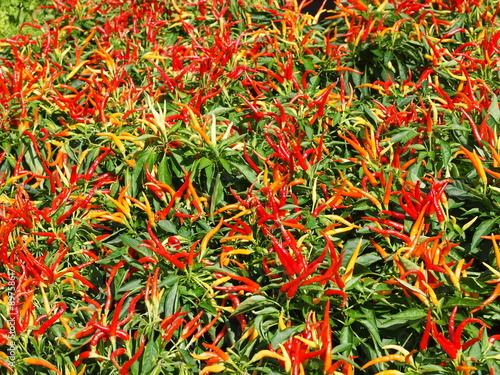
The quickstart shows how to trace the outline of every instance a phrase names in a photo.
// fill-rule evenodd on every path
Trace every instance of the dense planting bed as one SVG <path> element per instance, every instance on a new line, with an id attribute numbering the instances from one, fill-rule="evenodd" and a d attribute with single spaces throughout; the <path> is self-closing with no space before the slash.
<path id="1" fill-rule="evenodd" d="M 338 1 L 334 10 L 313 16 L 300 11 L 305 4 L 273 0 L 129 1 L 54 0 L 40 8 L 33 21 L 23 15 L 20 33 L 0 41 L 0 285 L 0 374 L 195 374 L 500 374 L 500 307 L 496 299 L 500 291 L 500 110 L 497 97 L 500 91 L 500 6 L 496 0 Z"/>

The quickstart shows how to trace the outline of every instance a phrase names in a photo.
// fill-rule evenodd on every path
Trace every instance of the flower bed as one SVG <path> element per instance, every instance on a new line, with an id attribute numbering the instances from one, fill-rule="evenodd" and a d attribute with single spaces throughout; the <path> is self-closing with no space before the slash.
<path id="1" fill-rule="evenodd" d="M 0 306 L 0 373 L 37 374 L 487 374 L 500 373 L 499 346 L 500 241 L 499 52 L 498 2 L 494 1 L 336 1 L 335 8 L 315 16 L 300 12 L 306 3 L 270 0 L 134 1 L 55 0 L 43 11 L 56 16 L 43 22 L 19 25 L 26 32 L 0 41 L 0 244 L 2 299 Z"/>

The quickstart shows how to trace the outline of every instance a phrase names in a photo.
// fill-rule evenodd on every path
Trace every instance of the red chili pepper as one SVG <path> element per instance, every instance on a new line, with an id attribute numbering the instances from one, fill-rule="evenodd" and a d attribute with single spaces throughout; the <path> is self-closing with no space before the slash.
<path id="1" fill-rule="evenodd" d="M 272 279 L 280 278 L 280 276 L 276 274 L 274 274 L 272 270 L 269 267 L 267 261 L 267 256 L 265 256 L 262 261 L 262 265 L 263 269 L 267 276 L 271 278 Z"/>
<path id="2" fill-rule="evenodd" d="M 318 110 L 316 116 L 319 117 L 323 117 L 324 115 L 324 108 L 326 104 L 328 101 L 329 96 L 331 92 L 336 85 L 336 83 L 333 83 L 328 86 L 326 90 L 314 100 L 309 103 L 307 107 L 312 108 L 313 106 L 317 106 Z"/>
<path id="3" fill-rule="evenodd" d="M 121 311 L 123 305 L 126 298 L 131 292 L 129 291 L 125 293 L 124 293 L 119 302 L 115 308 L 113 313 L 113 317 L 111 321 L 110 326 L 109 336 L 114 338 L 117 334 L 117 333 L 119 318 Z"/>
<path id="4" fill-rule="evenodd" d="M 459 348 L 455 346 L 452 342 L 447 340 L 441 332 L 437 331 L 436 323 L 433 320 L 431 323 L 431 329 L 433 336 L 434 339 L 440 344 L 443 349 L 452 359 L 456 359 L 457 357 Z"/>
<path id="5" fill-rule="evenodd" d="M 455 318 L 458 310 L 458 306 L 455 306 L 452 311 L 450 315 L 448 326 L 448 330 L 450 337 L 454 337 L 455 331 Z"/>
<path id="6" fill-rule="evenodd" d="M 107 334 L 107 332 L 103 331 L 99 331 L 93 336 L 90 342 L 91 347 L 94 348 L 95 348 L 100 340 L 104 338 Z"/>
<path id="7" fill-rule="evenodd" d="M 197 322 L 201 317 L 203 315 L 204 311 L 200 311 L 196 316 L 183 327 L 183 330 L 180 339 L 183 340 L 192 335 L 195 330 L 201 325 L 201 322 Z"/>
<path id="8" fill-rule="evenodd" d="M 391 235 L 396 237 L 408 244 L 411 243 L 411 239 L 406 235 L 402 233 L 395 230 L 388 230 L 372 227 L 368 225 L 367 227 L 372 230 L 378 233 L 385 235 Z"/>
<path id="9" fill-rule="evenodd" d="M 89 335 L 93 334 L 96 330 L 97 328 L 93 326 L 89 326 L 84 328 L 83 329 L 72 336 L 73 338 L 77 339 L 82 338 Z"/>
<path id="10" fill-rule="evenodd" d="M 89 203 L 96 192 L 101 186 L 108 183 L 108 181 L 104 181 L 98 183 L 94 186 L 86 197 L 86 198 L 81 201 L 74 202 L 72 207 L 66 212 L 57 219 L 56 224 L 60 225 L 62 223 L 80 207 L 85 208 Z"/>
<path id="11" fill-rule="evenodd" d="M 94 172 L 98 166 L 104 159 L 109 153 L 114 153 L 111 148 L 107 147 L 108 148 L 101 148 L 101 151 L 103 151 L 93 162 L 85 175 L 85 180 L 88 181 L 91 179 Z"/>
<path id="12" fill-rule="evenodd" d="M 79 367 L 82 363 L 84 360 L 89 358 L 96 353 L 92 351 L 86 351 L 81 353 L 80 354 L 77 361 L 73 362 L 73 364 L 75 367 Z M 104 360 L 102 359 L 98 358 L 100 359 L 98 360 Z"/>
<path id="13" fill-rule="evenodd" d="M 139 348 L 135 349 L 137 350 L 130 360 L 125 363 L 119 372 L 120 375 L 128 374 L 129 369 L 139 358 L 142 354 L 143 353 L 146 342 L 146 338 L 144 334 L 142 334 L 140 339 L 140 343 Z"/>
<path id="14" fill-rule="evenodd" d="M 401 231 L 404 229 L 404 225 L 400 223 L 395 222 L 391 220 L 374 218 L 370 217 L 362 217 L 362 219 L 368 220 L 376 222 L 393 227 L 394 228 L 397 230 Z"/>
<path id="15" fill-rule="evenodd" d="M 347 295 L 344 291 L 340 290 L 331 289 L 324 291 L 323 295 L 327 296 L 338 295 L 342 296 L 343 303 L 339 306 L 341 307 L 344 307 L 347 301 Z"/>
<path id="16" fill-rule="evenodd" d="M 240 302 L 239 297 L 233 294 L 226 294 L 226 297 L 231 301 L 233 309 L 236 309 L 240 304 Z M 246 328 L 247 324 L 246 319 L 244 314 L 239 314 L 235 316 L 237 320 L 238 320 L 240 324 L 241 332 L 244 332 Z M 215 342 L 214 345 L 216 344 Z"/>
<path id="17" fill-rule="evenodd" d="M 460 108 L 460 109 L 466 119 L 468 120 L 472 130 L 472 132 L 478 144 L 478 145 L 482 146 L 482 142 L 483 140 L 480 134 L 479 133 L 477 126 L 475 122 L 469 114 L 461 107 Z"/>
<path id="18" fill-rule="evenodd" d="M 179 308 L 177 312 L 172 315 L 169 316 L 162 320 L 161 324 L 160 322 L 160 327 L 161 329 L 165 329 L 173 322 L 180 317 L 187 314 L 189 312 L 182 312 L 182 308 Z"/>
<path id="19" fill-rule="evenodd" d="M 171 262 L 178 268 L 183 269 L 185 268 L 185 264 L 181 262 L 180 262 L 176 259 L 169 253 L 167 251 L 160 240 L 156 237 L 152 230 L 151 223 L 147 222 L 147 229 L 148 233 L 156 246 L 156 248 L 147 246 L 149 248 L 165 258 Z"/>
<path id="20" fill-rule="evenodd" d="M 277 254 L 280 261 L 288 272 L 292 275 L 301 274 L 302 270 L 298 263 L 294 260 L 287 250 L 284 247 L 282 243 L 281 243 L 271 234 L 267 228 L 263 227 L 262 229 L 264 234 L 270 238 L 273 244 L 273 247 Z"/>
<path id="21" fill-rule="evenodd" d="M 482 320 L 475 318 L 466 318 L 465 320 L 460 323 L 456 329 L 456 333 L 455 331 L 452 336 L 450 332 L 450 336 L 452 339 L 453 344 L 457 347 L 462 347 L 465 351 L 466 347 L 464 346 L 470 347 L 468 346 L 472 345 L 475 341 L 471 344 L 465 343 L 463 346 L 461 343 L 461 339 L 462 333 L 466 325 L 470 324 L 471 323 L 478 323 L 482 325 L 482 327 L 488 327 Z M 474 340 L 476 339 L 471 339 Z M 471 341 L 470 339 L 469 342 Z"/>
<path id="22" fill-rule="evenodd" d="M 222 312 L 222 310 L 218 309 L 217 313 L 211 321 L 197 332 L 196 331 L 195 335 L 192 337 L 197 340 L 207 332 L 208 332 L 209 329 L 213 327 L 220 317 Z"/>
<path id="23" fill-rule="evenodd" d="M 419 344 L 419 347 L 422 351 L 427 349 L 429 337 L 430 337 L 431 325 L 431 311 L 432 310 L 428 309 L 427 314 L 427 319 L 426 324 L 422 338 Z"/>
<path id="24" fill-rule="evenodd" d="M 298 277 L 282 285 L 280 289 L 281 293 L 287 292 L 287 297 L 292 298 L 295 294 L 299 287 L 307 277 L 313 273 L 320 265 L 324 258 L 326 254 L 328 247 L 325 247 L 321 255 L 315 260 L 305 267 L 305 269 L 300 273 Z"/>
<path id="25" fill-rule="evenodd" d="M 384 211 L 380 211 L 380 214 L 385 214 L 393 216 L 396 219 L 400 220 L 404 220 L 405 219 L 405 215 L 404 214 L 392 211 L 382 210 Z"/>
<path id="26" fill-rule="evenodd" d="M 417 220 L 418 216 L 418 214 L 416 210 L 412 204 L 413 208 L 411 207 L 410 206 L 408 202 L 410 202 L 409 198 L 406 199 L 408 206 L 402 201 L 405 200 L 405 199 L 403 195 L 400 195 L 399 199 L 400 205 L 400 206 L 413 220 Z"/>
<path id="27" fill-rule="evenodd" d="M 260 285 L 253 281 L 248 278 L 236 275 L 235 274 L 225 273 L 224 275 L 230 277 L 235 280 L 243 282 L 245 285 L 228 286 L 225 287 L 221 286 L 215 286 L 214 288 L 216 289 L 230 291 L 247 291 L 253 293 L 257 292 L 260 288 Z"/>
<path id="28" fill-rule="evenodd" d="M 116 361 L 116 357 L 122 355 L 126 353 L 126 349 L 124 348 L 119 348 L 112 352 L 110 356 L 110 359 L 115 367 L 118 369 L 122 368 L 121 367 L 120 364 Z"/>
<path id="29" fill-rule="evenodd" d="M 249 156 L 247 152 L 247 149 L 246 142 L 245 142 L 243 151 L 245 160 L 246 160 L 249 165 L 254 171 L 254 172 L 258 174 L 261 173 L 261 170 Z"/>
<path id="30" fill-rule="evenodd" d="M 474 344 L 482 339 L 482 335 L 485 328 L 491 328 L 485 324 L 481 326 L 480 330 L 479 328 L 478 336 L 475 338 L 471 339 L 463 344 L 462 345 L 462 350 L 466 350 Z"/>
<path id="31" fill-rule="evenodd" d="M 185 321 L 185 319 L 181 319 L 177 318 L 179 319 L 174 320 L 172 324 L 170 326 L 166 331 L 164 335 L 162 336 L 165 341 L 170 341 L 172 337 L 175 332 Z"/>

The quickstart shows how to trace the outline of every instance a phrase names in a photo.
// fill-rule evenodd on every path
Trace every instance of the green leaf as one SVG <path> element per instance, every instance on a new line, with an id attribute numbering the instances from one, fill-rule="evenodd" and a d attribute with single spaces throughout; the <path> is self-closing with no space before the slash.
<path id="1" fill-rule="evenodd" d="M 230 164 L 237 168 L 246 178 L 249 182 L 253 183 L 256 179 L 257 175 L 253 169 L 249 166 L 245 164 L 238 163 L 231 160 Z"/>
<path id="2" fill-rule="evenodd" d="M 398 319 L 413 320 L 417 320 L 423 318 L 427 316 L 427 312 L 425 310 L 421 309 L 413 308 L 414 309 L 410 309 L 391 315 L 391 319 Z"/>
<path id="3" fill-rule="evenodd" d="M 142 243 L 139 240 L 125 236 L 126 235 L 120 235 L 120 239 L 124 245 L 132 248 L 138 252 L 140 254 L 146 257 L 147 256 L 152 256 L 154 252 L 146 247 L 144 247 L 138 246 Z"/>
<path id="4" fill-rule="evenodd" d="M 475 249 L 482 240 L 480 237 L 483 236 L 491 234 L 491 230 L 498 219 L 496 218 L 492 218 L 494 219 L 490 219 L 483 222 L 479 225 L 474 233 L 471 243 L 471 249 Z"/>
<path id="5" fill-rule="evenodd" d="M 469 277 L 465 277 L 467 278 L 461 278 L 460 280 L 460 284 L 463 290 L 470 293 L 483 293 L 485 288 L 484 287 L 485 283 L 479 283 L 477 279 Z"/>
<path id="6" fill-rule="evenodd" d="M 232 316 L 233 316 L 251 311 L 255 309 L 260 308 L 265 305 L 269 305 L 274 303 L 265 297 L 259 295 L 255 295 L 250 297 L 245 300 L 235 309 L 231 315 Z"/>
<path id="7" fill-rule="evenodd" d="M 172 315 L 178 310 L 179 306 L 178 283 L 176 282 L 170 289 L 164 298 L 164 315 L 167 316 Z"/>
<path id="8" fill-rule="evenodd" d="M 495 121 L 498 125 L 500 122 L 500 110 L 497 97 L 494 93 L 491 97 L 491 102 L 488 112 L 490 115 Z"/>
<path id="9" fill-rule="evenodd" d="M 142 356 L 142 364 L 141 371 L 144 373 L 150 373 L 152 369 L 156 362 L 158 354 L 159 354 L 158 345 L 154 340 L 149 340 L 145 347 L 144 352 Z"/>
<path id="10" fill-rule="evenodd" d="M 103 264 L 105 265 L 114 264 L 116 259 L 118 258 L 122 258 L 125 253 L 126 255 L 126 250 L 124 249 L 119 249 L 121 250 L 116 250 L 114 251 L 108 256 L 103 259 L 100 259 L 94 263 L 99 264 Z"/>
<path id="11" fill-rule="evenodd" d="M 232 174 L 231 167 L 230 163 L 225 159 L 224 158 L 220 158 L 219 160 L 224 169 L 227 173 Z"/>
<path id="12" fill-rule="evenodd" d="M 279 348 L 279 344 L 282 344 L 292 336 L 295 334 L 304 330 L 305 326 L 306 325 L 302 324 L 301 325 L 293 327 L 289 327 L 283 330 L 277 332 L 273 338 L 271 340 L 271 344 L 274 350 L 276 350 Z"/>
<path id="13" fill-rule="evenodd" d="M 332 348 L 332 354 L 344 352 L 349 351 L 352 347 L 352 343 L 348 342 L 346 342 L 341 344 L 340 344 Z"/>
<path id="14" fill-rule="evenodd" d="M 178 232 L 177 227 L 174 223 L 168 220 L 162 220 L 158 222 L 158 226 L 164 230 L 165 232 L 170 233 L 176 234 Z"/>
<path id="15" fill-rule="evenodd" d="M 443 307 L 445 308 L 457 306 L 470 307 L 475 307 L 479 306 L 483 303 L 482 302 L 476 299 L 470 298 L 466 298 L 455 297 L 451 298 L 445 303 Z"/>
<path id="16" fill-rule="evenodd" d="M 419 133 L 412 128 L 406 127 L 405 128 L 399 129 L 398 128 L 398 133 L 392 137 L 389 141 L 389 142 L 394 143 L 400 142 L 404 144 L 405 143 L 417 136 Z"/>
<path id="17" fill-rule="evenodd" d="M 415 270 L 420 270 L 420 266 L 415 263 L 412 261 L 404 257 L 400 257 L 400 261 L 406 271 Z"/>
<path id="18" fill-rule="evenodd" d="M 119 293 L 130 291 L 139 290 L 142 288 L 144 282 L 145 281 L 139 278 L 136 278 L 125 284 L 120 287 L 116 292 Z"/>
<path id="19" fill-rule="evenodd" d="M 452 153 L 451 148 L 448 142 L 441 140 L 439 140 L 439 143 L 442 157 L 443 161 L 443 168 L 447 168 L 449 163 L 451 159 Z"/>
<path id="20" fill-rule="evenodd" d="M 147 165 L 152 153 L 154 153 L 154 149 L 152 147 L 141 152 L 140 155 L 135 164 L 135 166 L 130 177 L 130 186 L 128 192 L 132 197 L 136 197 L 138 193 L 137 184 L 141 181 L 139 177 L 144 169 L 144 165 Z"/>

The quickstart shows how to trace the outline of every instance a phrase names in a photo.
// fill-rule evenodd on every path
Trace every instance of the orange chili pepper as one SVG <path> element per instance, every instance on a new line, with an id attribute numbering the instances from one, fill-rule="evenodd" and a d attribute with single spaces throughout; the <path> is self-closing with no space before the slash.
<path id="1" fill-rule="evenodd" d="M 240 210 L 240 211 L 245 209 L 244 205 L 232 203 L 234 204 L 229 204 L 217 210 L 212 214 L 217 215 L 222 212 L 229 210 L 236 210 L 234 209 Z"/>
<path id="2" fill-rule="evenodd" d="M 495 256 L 496 263 L 498 268 L 500 269 L 500 250 L 496 241 L 496 239 L 494 235 L 492 233 L 491 238 L 493 244 Z"/>
<path id="3" fill-rule="evenodd" d="M 370 184 L 374 187 L 378 185 L 378 182 L 373 174 L 367 167 L 365 161 L 361 161 L 362 168 L 365 174 L 370 182 Z"/>
<path id="4" fill-rule="evenodd" d="M 389 173 L 389 178 L 386 184 L 385 185 L 385 190 L 383 200 L 383 204 L 386 209 L 389 207 L 391 191 L 392 187 L 393 174 L 391 169 L 391 171 Z"/>
<path id="5" fill-rule="evenodd" d="M 206 325 L 197 332 L 195 334 L 193 337 L 194 339 L 198 339 L 210 329 L 217 321 L 220 317 L 221 316 L 222 310 L 219 309 L 218 312 L 212 320 Z"/>
<path id="6" fill-rule="evenodd" d="M 368 362 L 364 365 L 362 367 L 363 370 L 375 364 L 393 361 L 405 362 L 405 356 L 398 354 L 390 354 L 392 355 L 381 356 L 383 357 L 376 358 Z"/>
<path id="7" fill-rule="evenodd" d="M 364 157 L 368 156 L 368 152 L 360 145 L 356 143 L 356 142 L 345 136 L 341 134 L 340 130 L 338 133 L 338 135 L 352 146 L 358 153 Z"/>
<path id="8" fill-rule="evenodd" d="M 295 185 L 304 184 L 306 183 L 306 180 L 302 178 L 298 178 L 288 183 L 288 187 L 297 186 Z"/>
<path id="9" fill-rule="evenodd" d="M 201 126 L 193 110 L 187 105 L 183 103 L 177 102 L 173 102 L 174 105 L 178 105 L 185 108 L 188 112 L 189 115 L 191 119 L 191 126 L 201 137 L 207 144 L 211 145 L 212 143 L 211 139 L 208 136 Z"/>
<path id="10" fill-rule="evenodd" d="M 464 152 L 472 163 L 478 174 L 478 175 L 483 182 L 483 183 L 487 183 L 487 177 L 483 166 L 480 159 L 475 150 L 471 152 L 461 145 L 459 148 Z"/>
<path id="11" fill-rule="evenodd" d="M 23 359 L 24 362 L 31 365 L 36 365 L 45 367 L 55 372 L 60 375 L 62 375 L 61 371 L 58 370 L 57 367 L 56 367 L 49 362 L 45 360 L 37 358 L 27 358 Z"/>
<path id="12" fill-rule="evenodd" d="M 413 164 L 417 161 L 418 161 L 418 158 L 415 158 L 411 159 L 405 163 L 401 167 L 400 169 L 404 171 L 405 170 L 407 169 Z"/>
<path id="13" fill-rule="evenodd" d="M 227 361 L 230 359 L 228 355 L 221 349 L 215 345 L 206 343 L 202 343 L 203 346 L 215 352 L 222 360 Z"/>
<path id="14" fill-rule="evenodd" d="M 496 300 L 500 293 L 500 283 L 498 283 L 495 288 L 493 292 L 483 303 L 483 304 L 474 309 L 470 311 L 470 315 L 471 314 L 480 310 L 486 306 L 490 304 Z"/>
<path id="15" fill-rule="evenodd" d="M 387 259 L 389 257 L 389 253 L 388 253 L 377 243 L 372 239 L 370 239 L 370 241 L 375 248 L 383 259 Z"/>
<path id="16" fill-rule="evenodd" d="M 217 225 L 212 229 L 208 232 L 206 234 L 203 238 L 201 242 L 200 249 L 200 259 L 203 259 L 203 255 L 204 256 L 207 249 L 208 243 L 213 236 L 217 233 L 222 226 L 224 222 L 224 218 L 221 218 L 221 219 Z"/>

